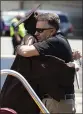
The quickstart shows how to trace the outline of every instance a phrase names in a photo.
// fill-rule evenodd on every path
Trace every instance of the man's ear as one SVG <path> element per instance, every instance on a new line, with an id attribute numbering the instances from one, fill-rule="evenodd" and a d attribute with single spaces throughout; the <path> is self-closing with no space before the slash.
<path id="1" fill-rule="evenodd" d="M 56 29 L 52 29 L 51 31 L 51 35 L 53 35 L 57 32 Z"/>

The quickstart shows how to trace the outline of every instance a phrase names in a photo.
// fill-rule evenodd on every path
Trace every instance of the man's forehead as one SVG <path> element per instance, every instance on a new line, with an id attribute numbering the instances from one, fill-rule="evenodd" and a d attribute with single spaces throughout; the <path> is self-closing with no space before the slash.
<path id="1" fill-rule="evenodd" d="M 48 23 L 49 22 L 45 20 L 43 21 L 38 21 L 36 25 L 36 28 L 55 28 L 53 26 Z"/>
<path id="2" fill-rule="evenodd" d="M 38 21 L 36 26 L 49 28 L 50 26 L 48 23 L 48 21 Z"/>
<path id="3" fill-rule="evenodd" d="M 48 21 L 44 20 L 40 20 L 42 21 L 37 21 L 38 25 L 39 24 L 43 23 L 41 24 L 45 23 L 43 24 L 48 24 Z"/>
<path id="4" fill-rule="evenodd" d="M 43 26 L 48 24 L 48 22 L 46 21 L 37 21 L 37 26 Z"/>

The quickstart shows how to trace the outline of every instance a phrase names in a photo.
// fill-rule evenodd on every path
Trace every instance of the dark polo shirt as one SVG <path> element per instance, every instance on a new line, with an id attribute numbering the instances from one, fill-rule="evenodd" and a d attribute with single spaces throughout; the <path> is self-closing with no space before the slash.
<path id="1" fill-rule="evenodd" d="M 36 43 L 34 43 L 35 48 L 37 49 L 40 55 L 52 55 L 62 59 L 67 63 L 67 62 L 72 61 L 72 52 L 70 47 L 68 43 L 63 37 L 62 35 L 55 35 L 57 36 L 48 39 L 44 41 Z"/>
<path id="2" fill-rule="evenodd" d="M 35 48 L 37 49 L 40 55 L 40 56 L 43 56 L 43 55 L 52 55 L 52 56 L 55 56 L 65 61 L 67 64 L 68 62 L 72 61 L 72 52 L 69 44 L 68 41 L 61 34 L 56 35 L 55 37 L 50 38 L 46 40 L 38 43 L 34 43 Z M 61 89 L 62 92 L 64 92 L 64 94 L 73 94 L 74 93 L 74 86 L 72 82 L 71 86 L 63 86 L 63 85 L 60 85 L 57 87 L 57 82 L 56 79 L 55 80 L 52 80 L 54 76 L 54 74 L 51 73 L 50 75 L 51 75 L 51 79 L 49 79 L 49 76 L 46 77 L 46 80 L 45 80 L 45 77 L 43 81 L 41 81 L 42 83 L 41 85 L 42 85 L 42 87 L 41 88 L 45 89 L 46 92 L 46 89 L 45 89 L 47 87 L 49 86 L 49 89 L 47 89 L 47 91 L 52 91 L 50 93 L 53 93 L 51 94 L 52 96 L 51 97 L 54 97 L 56 95 L 56 92 L 53 92 L 55 90 L 53 87 L 55 87 L 60 89 L 57 89 L 57 92 L 58 90 Z M 62 80 L 63 82 L 62 83 L 67 83 Z M 47 83 L 48 82 L 48 85 L 46 85 Z M 50 74 L 48 73 L 48 75 Z M 62 76 L 63 78 L 65 78 Z M 46 80 L 48 80 L 47 82 Z M 46 83 L 44 83 L 46 81 Z M 52 76 L 53 75 L 53 77 Z M 43 86 L 45 86 L 43 87 Z M 40 89 L 40 90 L 42 90 Z M 66 72 L 66 71 L 65 72 Z M 41 74 L 40 74 L 41 75 Z M 41 79 L 42 80 L 42 79 Z M 61 80 L 61 79 L 60 79 Z M 45 80 L 45 81 L 44 80 Z M 51 80 L 52 80 L 52 81 Z M 49 82 L 48 81 L 49 81 Z M 49 93 L 49 92 L 48 92 Z M 61 93 L 60 93 L 61 94 Z"/>

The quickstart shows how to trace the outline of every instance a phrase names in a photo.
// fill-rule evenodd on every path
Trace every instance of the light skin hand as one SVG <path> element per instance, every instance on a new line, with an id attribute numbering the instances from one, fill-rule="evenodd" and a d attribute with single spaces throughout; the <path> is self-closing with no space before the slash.
<path id="1" fill-rule="evenodd" d="M 34 44 L 32 43 L 37 42 L 35 38 L 31 35 L 26 35 L 23 39 L 21 43 L 21 45 L 29 45 L 27 46 Z"/>
<path id="2" fill-rule="evenodd" d="M 29 46 L 33 44 L 34 40 L 32 36 L 31 35 L 28 39 L 28 44 L 27 42 L 28 46 Z"/>
<path id="3" fill-rule="evenodd" d="M 28 46 L 26 45 L 21 45 L 23 46 L 18 46 L 17 49 L 17 54 L 22 55 L 20 56 L 27 57 L 38 56 L 39 54 L 39 53 L 33 45 Z"/>
<path id="4" fill-rule="evenodd" d="M 76 50 L 73 50 L 72 54 L 74 59 L 76 60 L 81 58 L 82 56 L 80 52 Z"/>

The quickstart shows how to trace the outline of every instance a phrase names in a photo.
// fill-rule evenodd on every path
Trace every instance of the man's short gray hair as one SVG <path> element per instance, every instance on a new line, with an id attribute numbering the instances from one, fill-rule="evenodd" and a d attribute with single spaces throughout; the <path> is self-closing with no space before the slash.
<path id="1" fill-rule="evenodd" d="M 39 14 L 39 17 L 38 15 L 37 21 L 48 21 L 48 24 L 54 27 L 54 29 L 55 27 L 58 32 L 60 20 L 58 15 L 53 13 L 41 13 L 43 14 Z"/>

